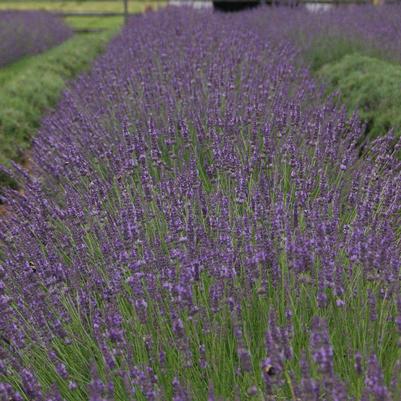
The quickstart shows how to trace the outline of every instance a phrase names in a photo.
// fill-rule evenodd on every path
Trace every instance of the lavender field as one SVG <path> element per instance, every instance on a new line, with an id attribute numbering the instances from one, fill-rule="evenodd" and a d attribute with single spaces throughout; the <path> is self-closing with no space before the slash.
<path id="1" fill-rule="evenodd" d="M 395 401 L 401 399 L 401 184 L 400 139 L 392 130 L 361 152 L 359 146 L 364 127 L 356 112 L 350 117 L 337 95 L 328 96 L 300 59 L 301 46 L 285 24 L 273 24 L 282 14 L 265 9 L 233 14 L 171 7 L 130 20 L 89 72 L 73 82 L 55 111 L 44 118 L 32 148 L 32 170 L 29 174 L 18 166 L 2 172 L 13 176 L 25 191 L 4 190 L 3 200 L 8 211 L 0 221 L 0 400 L 54 401 L 199 400 Z M 302 12 L 293 12 L 293 21 L 310 18 Z"/>
<path id="2" fill-rule="evenodd" d="M 25 56 L 37 54 L 42 52 L 68 39 L 72 34 L 72 30 L 58 18 L 46 12 L 40 11 L 0 11 L 0 67 L 13 62 Z"/>

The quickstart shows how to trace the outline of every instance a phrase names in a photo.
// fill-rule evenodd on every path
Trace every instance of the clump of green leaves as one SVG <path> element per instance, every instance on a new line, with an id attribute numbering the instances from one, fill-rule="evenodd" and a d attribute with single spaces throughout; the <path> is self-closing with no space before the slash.
<path id="1" fill-rule="evenodd" d="M 401 66 L 379 59 L 356 53 L 347 55 L 337 62 L 325 65 L 318 71 L 318 75 L 329 85 L 330 90 L 338 90 L 343 94 L 343 99 L 349 110 L 358 109 L 362 120 L 367 123 L 366 134 L 368 140 L 383 135 L 393 128 L 396 136 L 401 135 Z"/>

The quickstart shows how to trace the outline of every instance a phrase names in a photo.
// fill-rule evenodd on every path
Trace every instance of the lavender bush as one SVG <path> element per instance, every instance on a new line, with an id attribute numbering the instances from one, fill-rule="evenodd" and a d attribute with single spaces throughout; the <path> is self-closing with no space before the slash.
<path id="1" fill-rule="evenodd" d="M 0 67 L 15 61 L 24 56 L 36 54 L 44 51 L 64 41 L 72 35 L 72 30 L 58 18 L 46 12 L 40 11 L 0 11 Z"/>
<path id="2" fill-rule="evenodd" d="M 205 11 L 171 8 L 131 21 L 94 66 L 91 73 L 80 78 L 62 100 L 57 111 L 45 119 L 33 147 L 33 178 L 16 166 L 13 173 L 24 186 L 24 194 L 9 190 L 5 198 L 9 211 L 0 224 L 2 262 L 0 270 L 0 390 L 1 400 L 269 400 L 398 400 L 401 396 L 401 360 L 400 227 L 401 197 L 400 162 L 393 156 L 401 147 L 390 134 L 376 142 L 361 160 L 356 144 L 363 130 L 356 116 L 348 118 L 334 96 L 327 101 L 307 71 L 296 67 L 297 49 L 284 40 L 265 39 L 270 27 L 258 26 L 258 11 L 240 15 L 221 15 Z"/>

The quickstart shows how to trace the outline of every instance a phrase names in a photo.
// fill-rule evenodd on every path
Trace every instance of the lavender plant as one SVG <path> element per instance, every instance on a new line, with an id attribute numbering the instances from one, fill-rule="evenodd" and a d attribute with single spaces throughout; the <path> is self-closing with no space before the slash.
<path id="1" fill-rule="evenodd" d="M 10 211 L 0 222 L 1 249 L 0 322 L 1 333 L 0 400 L 290 400 L 398 400 L 401 395 L 401 380 L 398 374 L 401 361 L 400 226 L 401 185 L 400 163 L 394 155 L 401 147 L 391 134 L 376 141 L 369 153 L 359 159 L 357 143 L 363 129 L 356 115 L 349 119 L 334 97 L 326 99 L 307 71 L 296 67 L 297 49 L 283 39 L 267 39 L 256 12 L 240 15 L 224 15 L 186 9 L 171 8 L 144 16 L 128 24 L 94 66 L 92 72 L 77 80 L 61 101 L 57 111 L 45 119 L 33 147 L 33 176 L 16 166 L 10 173 L 25 186 L 24 194 L 8 190 L 4 199 Z"/>
<path id="2" fill-rule="evenodd" d="M 40 53 L 68 39 L 72 34 L 72 30 L 58 18 L 46 12 L 40 11 L 0 11 L 0 67 L 13 62 L 24 56 Z"/>

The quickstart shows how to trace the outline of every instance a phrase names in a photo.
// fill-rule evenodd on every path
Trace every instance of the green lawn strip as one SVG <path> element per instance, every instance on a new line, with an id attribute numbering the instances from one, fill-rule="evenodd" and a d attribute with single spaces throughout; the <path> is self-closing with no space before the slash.
<path id="1" fill-rule="evenodd" d="M 104 49 L 116 30 L 109 30 L 101 33 L 77 35 L 60 45 L 40 55 L 23 59 L 5 68 L 0 71 L 0 163 L 8 166 L 10 159 L 21 163 L 25 151 L 30 147 L 32 137 L 39 126 L 43 114 L 55 105 L 67 81 L 72 78 L 78 73 L 88 68 L 94 58 Z M 4 176 L 0 176 L 0 186 L 8 181 Z"/>
<path id="2" fill-rule="evenodd" d="M 351 111 L 358 109 L 361 117 L 367 124 L 367 135 L 369 140 L 386 133 L 393 127 L 396 136 L 401 136 L 401 66 L 393 63 L 357 53 L 346 55 L 337 62 L 326 64 L 316 72 L 318 77 L 328 84 L 330 91 L 339 90 L 346 107 Z"/>
<path id="3" fill-rule="evenodd" d="M 122 26 L 124 21 L 123 17 L 116 17 L 69 17 L 65 18 L 66 23 L 76 30 L 83 29 L 111 29 L 118 28 Z"/>

